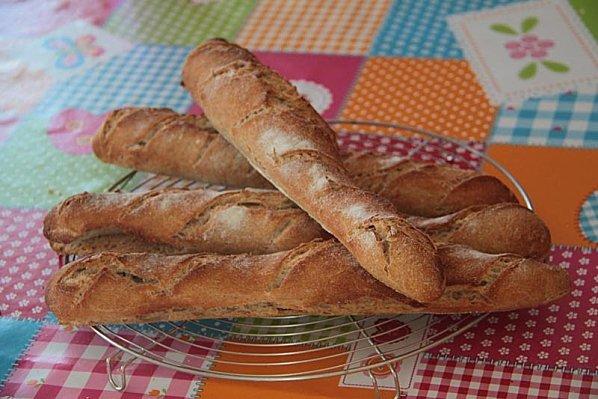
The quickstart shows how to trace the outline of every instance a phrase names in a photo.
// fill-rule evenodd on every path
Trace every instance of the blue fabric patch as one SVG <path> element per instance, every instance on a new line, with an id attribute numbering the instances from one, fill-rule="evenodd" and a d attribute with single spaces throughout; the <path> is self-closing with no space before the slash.
<path id="1" fill-rule="evenodd" d="M 524 144 L 533 145 L 575 147 L 598 148 L 598 86 L 595 90 L 588 89 L 584 92 L 570 92 L 558 95 L 531 99 L 524 101 L 519 107 L 501 106 L 490 141 L 494 143 Z"/>
<path id="2" fill-rule="evenodd" d="M 21 320 L 3 317 L 0 317 L 0 385 L 3 383 L 12 369 L 14 364 L 18 359 L 22 353 L 28 346 L 32 339 L 42 326 L 41 322 L 29 320 Z"/>
<path id="3" fill-rule="evenodd" d="M 582 232 L 588 240 L 598 244 L 598 191 L 594 191 L 584 203 L 581 208 L 579 218 L 579 222 Z"/>
<path id="4" fill-rule="evenodd" d="M 483 9 L 512 3 L 512 0 L 395 0 L 375 40 L 370 53 L 376 55 L 406 56 L 413 57 L 442 58 L 463 58 L 463 54 L 447 24 L 446 17 L 453 14 Z"/>
<path id="5" fill-rule="evenodd" d="M 45 318 L 43 319 L 43 323 L 45 324 L 56 325 L 60 324 L 53 312 L 49 311 Z"/>
<path id="6" fill-rule="evenodd" d="M 99 65 L 80 75 L 59 84 L 52 89 L 37 108 L 37 112 L 52 114 L 59 110 L 72 107 L 82 109 L 99 114 L 127 105 L 138 106 L 168 107 L 180 112 L 185 111 L 191 103 L 190 95 L 180 86 L 182 66 L 187 55 L 192 48 L 179 46 L 147 45 L 138 45 L 126 53 L 115 57 L 103 64 Z"/>

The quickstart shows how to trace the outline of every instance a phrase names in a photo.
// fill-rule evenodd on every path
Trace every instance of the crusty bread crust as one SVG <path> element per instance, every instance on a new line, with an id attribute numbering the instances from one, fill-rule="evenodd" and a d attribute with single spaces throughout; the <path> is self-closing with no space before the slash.
<path id="1" fill-rule="evenodd" d="M 68 264 L 57 272 L 48 283 L 45 301 L 63 324 L 79 324 L 128 323 L 220 317 L 250 316 L 261 317 L 288 314 L 337 315 L 352 314 L 452 313 L 498 311 L 537 306 L 557 299 L 569 292 L 569 280 L 566 270 L 512 255 L 488 255 L 460 246 L 441 246 L 438 252 L 447 281 L 447 288 L 439 299 L 425 305 L 409 299 L 382 284 L 362 269 L 346 249 L 335 240 L 308 242 L 292 250 L 266 255 L 188 255 L 168 256 L 157 254 L 125 254 L 103 253 L 84 258 Z"/>
<path id="2" fill-rule="evenodd" d="M 185 252 L 207 252 L 231 254 L 248 252 L 269 253 L 293 248 L 302 243 L 327 236 L 321 227 L 283 195 L 273 190 L 264 191 L 249 189 L 220 192 L 212 190 L 188 190 L 172 188 L 136 193 L 105 193 L 101 194 L 85 193 L 75 195 L 60 203 L 49 212 L 44 221 L 44 234 L 51 243 L 67 245 L 60 250 L 79 255 L 86 248 L 97 248 L 102 242 L 97 237 L 104 236 L 105 249 L 116 249 L 119 243 L 125 244 L 123 250 L 129 250 L 133 244 L 119 240 L 117 236 L 126 234 L 143 241 L 171 246 Z"/>
<path id="3" fill-rule="evenodd" d="M 442 295 L 444 280 L 438 267 L 435 247 L 432 241 L 398 214 L 390 202 L 357 186 L 343 165 L 338 149 L 334 132 L 292 85 L 275 72 L 261 64 L 249 51 L 222 40 L 209 40 L 191 52 L 183 67 L 183 83 L 200 105 L 216 129 L 247 158 L 250 164 L 278 189 L 305 211 L 325 229 L 342 242 L 366 270 L 383 283 L 406 296 L 422 302 L 432 301 Z"/>
<path id="4" fill-rule="evenodd" d="M 273 188 L 248 162 L 245 158 L 215 131 L 207 119 L 189 115 L 179 114 L 169 109 L 161 108 L 122 108 L 110 112 L 92 140 L 92 147 L 96 156 L 105 162 L 139 170 L 175 176 L 233 187 Z"/>
<path id="5" fill-rule="evenodd" d="M 94 137 L 92 142 L 95 155 L 105 162 L 138 170 L 180 177 L 236 188 L 274 188 L 271 184 L 256 171 L 243 156 L 216 131 L 205 117 L 179 114 L 171 110 L 162 108 L 133 108 L 129 107 L 112 111 Z M 508 202 L 516 202 L 515 196 L 498 178 L 448 165 L 438 165 L 414 161 L 397 156 L 363 152 L 350 152 L 342 155 L 344 164 L 359 187 L 378 194 L 390 200 L 398 211 L 406 214 L 430 217 L 439 216 L 455 212 L 470 206 Z"/>
<path id="6" fill-rule="evenodd" d="M 44 234 L 56 251 L 65 254 L 86 255 L 103 251 L 126 252 L 143 252 L 147 244 L 160 244 L 172 247 L 172 253 L 210 252 L 224 254 L 251 253 L 262 254 L 288 250 L 317 238 L 327 238 L 327 234 L 320 226 L 279 192 L 272 190 L 233 190 L 220 192 L 207 189 L 187 190 L 169 188 L 133 194 L 129 193 L 78 194 L 65 200 L 50 211 L 44 222 Z M 513 253 L 521 256 L 543 260 L 550 249 L 550 235 L 546 225 L 532 212 L 518 204 L 509 203 L 486 206 L 473 206 L 452 214 L 435 218 L 409 217 L 411 223 L 425 232 L 437 243 L 462 244 L 486 253 Z"/>

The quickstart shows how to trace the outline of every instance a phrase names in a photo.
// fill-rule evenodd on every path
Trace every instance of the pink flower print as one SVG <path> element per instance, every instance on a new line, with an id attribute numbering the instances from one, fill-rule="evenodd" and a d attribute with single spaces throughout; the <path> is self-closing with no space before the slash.
<path id="1" fill-rule="evenodd" d="M 534 59 L 540 60 L 545 58 L 548 54 L 548 49 L 554 47 L 554 41 L 550 40 L 541 40 L 535 35 L 523 35 L 520 40 L 509 41 L 505 43 L 505 47 L 509 52 L 510 57 L 514 59 L 521 59 L 529 55 Z"/>
<path id="2" fill-rule="evenodd" d="M 98 116 L 83 110 L 70 108 L 63 111 L 53 117 L 48 128 L 48 135 L 53 145 L 60 150 L 65 153 L 73 155 L 83 155 L 91 153 L 91 139 L 103 121 L 103 116 Z"/>
<path id="3" fill-rule="evenodd" d="M 448 348 L 442 348 L 439 352 L 441 353 L 439 354 L 446 355 L 450 354 L 451 350 Z"/>
<path id="4" fill-rule="evenodd" d="M 538 18 L 534 16 L 530 16 L 521 21 L 520 27 L 518 28 L 502 23 L 497 23 L 490 25 L 490 29 L 502 35 L 515 36 L 519 36 L 517 40 L 509 40 L 504 45 L 512 59 L 519 60 L 529 57 L 533 60 L 524 66 L 517 72 L 520 79 L 525 80 L 534 78 L 538 72 L 539 64 L 551 72 L 560 73 L 565 73 L 569 71 L 568 65 L 557 61 L 546 59 L 549 53 L 549 49 L 555 46 L 555 41 L 548 39 L 540 39 L 537 35 L 529 33 L 540 23 Z"/>

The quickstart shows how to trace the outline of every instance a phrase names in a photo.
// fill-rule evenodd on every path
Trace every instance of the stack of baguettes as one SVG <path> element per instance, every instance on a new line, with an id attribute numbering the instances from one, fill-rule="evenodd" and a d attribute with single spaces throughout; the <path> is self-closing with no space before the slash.
<path id="1" fill-rule="evenodd" d="M 448 166 L 426 164 L 379 154 L 339 153 L 334 132 L 285 79 L 261 64 L 249 51 L 217 38 L 201 45 L 190 53 L 183 68 L 183 84 L 205 111 L 207 118 L 178 114 L 170 110 L 125 108 L 111 112 L 93 140 L 94 152 L 101 160 L 121 166 L 228 186 L 229 191 L 162 189 L 138 193 L 78 194 L 58 204 L 46 217 L 43 232 L 56 252 L 83 256 L 58 270 L 47 287 L 46 302 L 63 324 L 87 324 L 179 320 L 207 317 L 419 313 L 455 313 L 497 311 L 536 306 L 558 299 L 570 291 L 567 272 L 544 263 L 550 248 L 550 235 L 545 225 L 534 213 L 519 205 L 511 191 L 496 178 Z"/>

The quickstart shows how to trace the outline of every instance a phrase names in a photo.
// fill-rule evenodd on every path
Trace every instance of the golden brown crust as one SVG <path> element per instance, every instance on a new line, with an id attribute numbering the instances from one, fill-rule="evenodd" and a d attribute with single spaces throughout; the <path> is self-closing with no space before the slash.
<path id="1" fill-rule="evenodd" d="M 398 210 L 406 214 L 430 217 L 446 215 L 474 205 L 489 205 L 499 203 L 511 202 L 516 203 L 516 199 L 512 192 L 501 182 L 496 177 L 480 174 L 474 171 L 461 169 L 453 166 L 422 163 L 395 156 L 387 155 L 373 156 L 369 154 L 354 153 L 347 156 L 344 162 L 347 168 L 359 186 L 389 199 Z"/>
<path id="2" fill-rule="evenodd" d="M 207 189 L 187 190 L 168 188 L 137 194 L 109 193 L 99 194 L 81 193 L 68 198 L 50 210 L 44 222 L 44 234 L 55 251 L 64 254 L 86 255 L 103 251 L 125 252 L 147 252 L 146 248 L 152 244 L 173 247 L 169 253 L 208 252 L 231 254 L 247 252 L 264 253 L 283 251 L 317 238 L 327 238 L 328 234 L 314 221 L 276 190 L 233 190 L 220 192 Z M 550 235 L 546 226 L 538 216 L 517 203 L 470 207 L 450 215 L 434 218 L 409 217 L 408 221 L 426 233 L 438 244 L 463 244 L 476 250 L 492 254 L 512 253 L 528 258 L 545 259 L 550 249 Z"/>
<path id="3" fill-rule="evenodd" d="M 251 315 L 256 317 L 284 314 L 304 314 L 337 315 L 347 314 L 452 313 L 498 311 L 537 306 L 557 299 L 569 292 L 569 279 L 565 270 L 511 255 L 486 255 L 461 246 L 442 246 L 438 251 L 447 280 L 447 289 L 439 299 L 426 305 L 415 302 L 385 286 L 364 271 L 343 246 L 334 240 L 308 242 L 292 250 L 266 255 L 179 255 L 102 253 L 70 263 L 58 271 L 48 284 L 45 301 L 63 324 L 89 324 L 156 321 Z M 321 273 L 324 266 L 328 273 Z"/>
<path id="4" fill-rule="evenodd" d="M 106 193 L 102 194 L 79 194 L 65 200 L 49 212 L 44 223 L 44 234 L 56 251 L 65 254 L 85 255 L 102 251 L 127 252 L 145 252 L 146 245 L 154 243 L 173 247 L 170 253 L 209 252 L 228 254 L 248 252 L 255 253 L 268 253 L 291 249 L 301 243 L 309 242 L 315 238 L 326 238 L 327 234 L 319 225 L 276 190 L 234 190 L 219 192 L 207 189 L 188 190 L 174 189 L 161 189 L 141 194 Z M 543 260 L 550 249 L 550 235 L 545 225 L 534 213 L 519 205 L 510 203 L 487 206 L 475 206 L 438 218 L 409 217 L 408 221 L 426 233 L 437 243 L 449 243 L 462 244 L 486 253 L 510 253 Z"/>
<path id="5" fill-rule="evenodd" d="M 335 134 L 326 123 L 292 85 L 276 73 L 258 62 L 250 52 L 223 40 L 210 40 L 193 50 L 186 60 L 183 70 L 183 82 L 218 131 L 246 157 L 250 164 L 282 192 L 343 243 L 367 271 L 388 286 L 416 300 L 427 302 L 438 298 L 443 290 L 444 280 L 438 267 L 435 246 L 428 237 L 405 221 L 388 201 L 356 186 L 343 164 L 337 146 Z"/>
<path id="6" fill-rule="evenodd" d="M 180 177 L 231 187 L 273 188 L 271 184 L 259 174 L 235 148 L 231 145 L 212 127 L 207 118 L 179 114 L 171 110 L 159 108 L 123 108 L 109 114 L 93 140 L 93 146 L 96 156 L 106 162 L 129 168 Z M 472 205 L 517 202 L 512 192 L 496 178 L 448 165 L 436 165 L 418 162 L 396 156 L 361 152 L 350 152 L 343 155 L 343 162 L 359 187 L 383 196 L 392 202 L 397 210 L 406 214 L 430 217 L 452 213 Z"/>
<path id="7" fill-rule="evenodd" d="M 435 218 L 410 217 L 408 220 L 414 225 L 426 232 L 439 244 L 446 243 L 461 244 L 482 252 L 493 254 L 506 253 L 513 253 L 528 258 L 543 260 L 547 257 L 551 246 L 551 238 L 549 230 L 543 221 L 533 212 L 518 204 L 508 203 L 472 206 L 451 214 Z"/>
<path id="8" fill-rule="evenodd" d="M 183 115 L 166 108 L 123 108 L 111 112 L 92 140 L 92 147 L 97 157 L 105 162 L 140 170 L 198 180 L 235 187 L 271 188 L 271 186 L 258 172 L 253 169 L 243 156 L 213 129 L 206 118 L 199 118 L 192 115 Z"/>
<path id="9" fill-rule="evenodd" d="M 138 193 L 106 193 L 100 194 L 84 193 L 68 198 L 50 211 L 44 220 L 44 235 L 58 250 L 80 254 L 86 250 L 98 250 L 103 242 L 106 250 L 121 248 L 125 251 L 143 248 L 143 241 L 170 246 L 184 252 L 209 252 L 230 254 L 247 252 L 270 253 L 293 248 L 302 243 L 327 236 L 321 227 L 285 197 L 276 191 L 264 191 L 249 189 L 220 192 L 212 190 L 189 190 L 170 188 Z M 129 235 L 133 242 L 124 239 L 122 235 Z"/>

